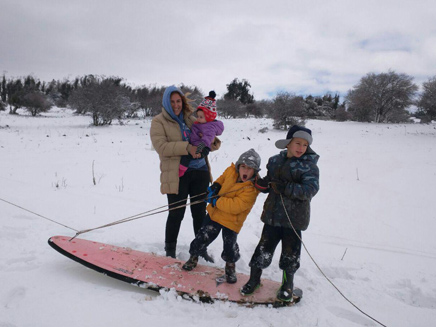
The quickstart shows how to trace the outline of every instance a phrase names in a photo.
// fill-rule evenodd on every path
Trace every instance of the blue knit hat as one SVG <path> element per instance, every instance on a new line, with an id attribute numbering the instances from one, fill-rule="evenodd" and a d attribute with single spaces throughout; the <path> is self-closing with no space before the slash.
<path id="1" fill-rule="evenodd" d="M 282 139 L 275 142 L 275 146 L 280 149 L 285 149 L 289 143 L 292 139 L 293 138 L 301 138 L 305 140 L 311 145 L 313 140 L 311 130 L 302 126 L 294 125 L 289 130 L 287 134 L 286 139 Z"/>

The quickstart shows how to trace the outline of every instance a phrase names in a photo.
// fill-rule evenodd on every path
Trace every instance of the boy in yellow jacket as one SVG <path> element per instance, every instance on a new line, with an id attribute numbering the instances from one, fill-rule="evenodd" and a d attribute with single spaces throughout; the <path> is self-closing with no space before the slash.
<path id="1" fill-rule="evenodd" d="M 194 239 L 191 243 L 189 252 L 190 256 L 189 260 L 184 264 L 182 268 L 189 271 L 193 269 L 197 266 L 198 258 L 217 237 L 222 229 L 223 247 L 223 251 L 221 257 L 226 263 L 225 271 L 226 275 L 226 281 L 229 283 L 236 283 L 237 279 L 235 269 L 235 262 L 239 260 L 240 256 L 237 240 L 237 236 L 241 229 L 245 220 L 252 208 L 259 193 L 257 189 L 253 187 L 254 180 L 260 170 L 260 156 L 253 148 L 242 154 L 234 165 L 233 162 L 218 179 L 208 189 L 208 195 L 205 201 L 209 203 L 207 207 L 207 214 L 202 227 Z"/>

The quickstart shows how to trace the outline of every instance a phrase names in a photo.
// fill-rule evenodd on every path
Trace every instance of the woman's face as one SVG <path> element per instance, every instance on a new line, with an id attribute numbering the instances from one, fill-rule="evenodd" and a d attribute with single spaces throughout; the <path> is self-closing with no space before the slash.
<path id="1" fill-rule="evenodd" d="M 171 106 L 173 110 L 175 115 L 178 116 L 181 112 L 183 108 L 183 104 L 182 99 L 180 94 L 176 92 L 175 92 L 171 94 L 170 100 Z"/>

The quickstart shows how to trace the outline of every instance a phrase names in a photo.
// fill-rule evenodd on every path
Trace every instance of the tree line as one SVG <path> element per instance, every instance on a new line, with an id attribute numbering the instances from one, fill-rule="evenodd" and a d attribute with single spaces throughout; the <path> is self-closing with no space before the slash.
<path id="1" fill-rule="evenodd" d="M 387 122 L 397 123 L 410 121 L 411 113 L 407 110 L 414 105 L 418 110 L 413 114 L 425 122 L 436 119 L 436 76 L 423 83 L 422 92 L 418 95 L 418 87 L 409 75 L 389 71 L 385 73 L 369 73 L 348 91 L 341 103 L 339 94 L 327 93 L 323 96 L 301 95 L 285 91 L 280 92 L 272 99 L 256 101 L 251 91 L 251 86 L 248 80 L 235 78 L 227 86 L 227 91 L 217 102 L 219 115 L 226 118 L 261 117 L 271 117 L 276 128 L 285 129 L 294 124 L 304 124 L 306 119 L 320 119 L 341 121 L 352 120 L 363 122 Z M 17 114 L 18 109 L 23 108 L 33 116 L 46 112 L 54 106 L 72 108 L 78 114 L 91 116 L 93 126 L 110 125 L 116 118 L 121 122 L 125 119 L 153 116 L 161 112 L 162 97 L 166 87 L 153 85 L 133 88 L 124 82 L 122 78 L 91 75 L 87 75 L 70 80 L 53 80 L 47 83 L 31 75 L 20 78 L 6 78 L 4 73 L 0 86 L 0 110 L 9 110 L 9 114 Z M 191 104 L 195 107 L 200 103 L 204 95 L 198 87 L 182 85 L 179 88 L 192 100 Z"/>

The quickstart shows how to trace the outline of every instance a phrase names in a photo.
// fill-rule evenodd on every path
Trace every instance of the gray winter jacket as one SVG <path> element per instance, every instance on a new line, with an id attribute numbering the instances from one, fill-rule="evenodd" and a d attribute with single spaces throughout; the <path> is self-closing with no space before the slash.
<path id="1" fill-rule="evenodd" d="M 285 191 L 282 195 L 286 210 L 290 218 L 295 229 L 300 230 L 306 230 L 309 224 L 310 218 L 310 202 L 313 196 L 315 196 L 319 189 L 319 170 L 317 164 L 319 157 L 309 146 L 306 153 L 299 158 L 293 157 L 287 159 L 287 150 L 283 151 L 269 159 L 267 166 L 267 175 L 266 179 L 275 182 L 285 184 Z M 265 202 L 261 219 L 265 224 L 288 228 L 292 228 L 285 211 L 279 194 L 276 194 L 271 187 L 268 197 Z"/>

